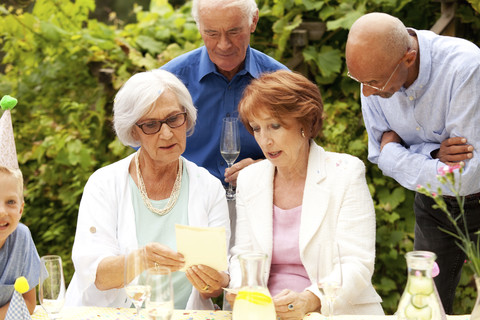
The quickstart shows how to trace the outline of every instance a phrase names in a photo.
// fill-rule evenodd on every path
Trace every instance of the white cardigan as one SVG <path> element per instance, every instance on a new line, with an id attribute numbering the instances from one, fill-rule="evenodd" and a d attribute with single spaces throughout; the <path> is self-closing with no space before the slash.
<path id="1" fill-rule="evenodd" d="M 365 178 L 365 166 L 358 158 L 345 154 L 328 152 L 311 141 L 306 180 L 303 198 L 299 238 L 300 258 L 313 284 L 318 275 L 322 276 L 327 262 L 317 263 L 322 256 L 322 245 L 328 240 L 336 239 L 341 249 L 343 277 L 343 286 L 335 305 L 335 310 L 341 314 L 385 314 L 380 304 L 381 299 L 371 284 L 371 278 L 374 270 L 375 248 L 375 214 L 372 200 Z M 237 219 L 235 244 L 231 251 L 232 261 L 229 269 L 231 277 L 230 287 L 237 288 L 241 286 L 241 273 L 237 255 L 246 251 L 257 250 L 268 254 L 264 277 L 265 284 L 268 283 L 271 264 L 272 247 L 273 183 L 275 168 L 270 161 L 265 160 L 249 166 L 240 172 L 237 182 Z M 322 314 L 326 311 L 326 302 L 315 284 L 306 289 L 319 297 L 322 303 Z"/>
<path id="2" fill-rule="evenodd" d="M 134 154 L 100 169 L 92 174 L 85 186 L 79 210 L 76 233 L 72 253 L 72 258 L 75 268 L 75 272 L 67 291 L 66 305 L 74 306 L 128 307 L 130 303 L 123 289 L 114 289 L 103 291 L 98 290 L 94 284 L 98 265 L 106 257 L 121 255 L 124 249 L 138 246 L 137 239 L 135 217 L 128 180 L 129 176 L 129 166 Z M 191 226 L 208 227 L 225 227 L 227 248 L 230 236 L 230 224 L 225 191 L 221 183 L 205 169 L 200 167 L 189 161 L 184 159 L 189 177 L 188 219 Z M 213 309 L 212 299 L 203 299 L 193 286 L 186 308 L 191 309 Z"/>

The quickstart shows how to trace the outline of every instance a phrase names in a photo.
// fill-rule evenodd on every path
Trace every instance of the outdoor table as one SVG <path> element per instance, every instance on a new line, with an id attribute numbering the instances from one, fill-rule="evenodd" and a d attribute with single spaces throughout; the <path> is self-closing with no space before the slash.
<path id="1" fill-rule="evenodd" d="M 112 308 L 90 307 L 66 307 L 62 309 L 60 320 L 96 320 L 100 319 L 115 320 L 148 320 L 145 309 L 143 309 L 139 317 L 136 317 L 135 308 Z M 231 320 L 231 311 L 219 311 L 175 310 L 172 320 Z M 396 316 L 381 316 L 359 315 L 340 316 L 335 316 L 335 320 L 395 320 Z M 36 309 L 32 317 L 35 320 L 49 320 L 48 316 L 40 305 Z M 310 313 L 305 316 L 303 320 L 325 320 L 326 318 L 318 313 Z M 448 316 L 447 320 L 470 320 L 470 315 L 461 315 L 459 316 Z"/>

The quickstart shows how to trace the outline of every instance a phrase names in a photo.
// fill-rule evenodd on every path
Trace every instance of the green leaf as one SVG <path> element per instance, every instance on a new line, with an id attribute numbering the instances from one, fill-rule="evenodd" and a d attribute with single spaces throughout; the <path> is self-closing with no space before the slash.
<path id="1" fill-rule="evenodd" d="M 160 53 L 162 50 L 164 46 L 164 44 L 153 39 L 153 38 L 145 36 L 139 36 L 136 41 L 137 44 L 142 48 L 149 51 L 152 54 Z"/>
<path id="2" fill-rule="evenodd" d="M 390 211 L 394 209 L 401 203 L 405 200 L 405 190 L 401 187 L 397 187 L 391 193 L 388 189 L 384 188 L 378 190 L 377 193 L 378 199 L 379 197 L 380 205 L 382 206 L 388 211 Z"/>
<path id="3" fill-rule="evenodd" d="M 339 28 L 346 29 L 350 29 L 350 28 L 354 22 L 364 14 L 363 12 L 355 11 L 350 11 L 340 18 L 330 21 L 327 22 L 327 30 L 335 30 Z"/>
<path id="4" fill-rule="evenodd" d="M 397 289 L 397 286 L 395 282 L 391 279 L 386 278 L 382 278 L 381 283 L 382 289 L 387 292 L 392 291 Z"/>
<path id="5" fill-rule="evenodd" d="M 343 63 L 341 57 L 343 53 L 339 50 L 329 46 L 321 46 L 320 52 L 316 51 L 316 47 L 310 46 L 302 52 L 306 62 L 312 61 L 316 64 L 322 76 L 328 77 L 334 74 L 338 74 L 342 67 Z"/>
<path id="6" fill-rule="evenodd" d="M 322 8 L 325 4 L 325 2 L 324 1 L 312 0 L 298 0 L 299 4 L 302 4 L 306 7 L 304 8 L 308 11 L 317 10 L 323 9 Z"/>

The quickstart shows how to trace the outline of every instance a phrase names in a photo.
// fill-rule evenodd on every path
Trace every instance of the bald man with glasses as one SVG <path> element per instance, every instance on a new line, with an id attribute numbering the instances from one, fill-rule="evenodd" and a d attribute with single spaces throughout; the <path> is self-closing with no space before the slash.
<path id="1" fill-rule="evenodd" d="M 478 151 L 480 147 L 480 131 L 478 127 L 480 120 L 480 49 L 472 43 L 463 39 L 441 36 L 429 31 L 406 28 L 399 19 L 384 13 L 371 13 L 361 17 L 351 26 L 346 47 L 346 59 L 349 77 L 361 84 L 361 100 L 363 117 L 369 138 L 368 159 L 379 166 L 384 175 L 392 177 L 405 188 L 415 191 L 417 186 L 430 184 L 434 190 L 441 187 L 449 212 L 458 212 L 458 204 L 452 192 L 437 181 L 436 176 L 439 168 L 461 162 L 465 165 L 460 194 L 465 197 L 465 211 L 472 239 L 476 239 L 474 232 L 480 230 L 480 165 Z M 416 219 L 414 249 L 436 252 L 440 273 L 435 280 L 445 311 L 451 314 L 456 287 L 459 281 L 465 256 L 457 246 L 454 238 L 439 229 L 439 227 L 448 228 L 449 223 L 445 213 L 432 208 L 433 200 L 416 192 L 414 206 Z"/>

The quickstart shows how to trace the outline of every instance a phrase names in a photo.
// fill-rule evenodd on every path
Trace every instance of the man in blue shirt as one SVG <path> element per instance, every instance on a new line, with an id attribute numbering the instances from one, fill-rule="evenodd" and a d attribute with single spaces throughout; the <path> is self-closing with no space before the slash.
<path id="1" fill-rule="evenodd" d="M 437 181 L 436 176 L 439 168 L 463 161 L 465 165 L 460 194 L 465 196 L 465 212 L 472 238 L 476 239 L 474 232 L 480 228 L 480 158 L 478 152 L 480 148 L 480 111 L 480 49 L 472 43 L 462 39 L 437 35 L 430 31 L 424 31 L 407 28 L 397 18 L 381 13 L 370 13 L 358 19 L 351 28 L 346 45 L 346 59 L 350 77 L 361 83 L 361 94 L 362 111 L 369 138 L 369 160 L 377 164 L 384 174 L 393 178 L 406 188 L 415 191 L 417 186 L 431 184 L 433 189 L 442 188 L 445 201 L 450 212 L 458 214 L 458 204 L 451 191 Z M 436 252 L 440 273 L 435 280 L 445 311 L 451 314 L 455 290 L 459 280 L 465 255 L 456 244 L 454 238 L 439 229 L 439 227 L 449 229 L 450 224 L 445 213 L 432 209 L 433 199 L 416 192 L 414 206 L 416 219 L 414 249 Z"/>
<path id="2" fill-rule="evenodd" d="M 272 58 L 250 47 L 250 34 L 254 32 L 259 18 L 257 5 L 255 0 L 224 0 L 220 1 L 204 0 L 194 0 L 192 4 L 192 13 L 205 45 L 197 49 L 182 55 L 165 64 L 162 68 L 171 72 L 182 80 L 191 93 L 194 103 L 198 110 L 197 122 L 194 133 L 187 140 L 187 147 L 183 156 L 197 164 L 204 167 L 223 182 L 235 182 L 239 171 L 256 160 L 264 157 L 253 136 L 248 133 L 244 126 L 240 124 L 241 150 L 236 164 L 225 172 L 227 166 L 219 151 L 222 122 L 222 118 L 230 116 L 236 116 L 238 102 L 241 98 L 243 91 L 253 78 L 258 78 L 262 72 L 272 72 L 286 67 Z"/>

